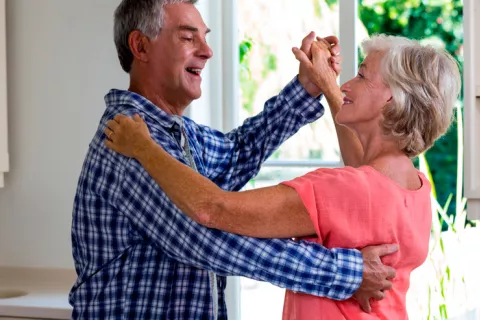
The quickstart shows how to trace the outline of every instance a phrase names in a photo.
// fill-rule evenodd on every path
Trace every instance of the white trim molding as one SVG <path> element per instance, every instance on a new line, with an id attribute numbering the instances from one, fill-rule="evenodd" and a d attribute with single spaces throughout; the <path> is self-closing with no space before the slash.
<path id="1" fill-rule="evenodd" d="M 4 187 L 4 173 L 9 171 L 9 162 L 8 145 L 7 132 L 8 134 L 7 125 L 7 68 L 6 45 L 6 15 L 5 0 L 0 0 L 0 187 Z"/>
<path id="2" fill-rule="evenodd" d="M 480 75 L 480 63 L 478 63 L 478 57 L 480 53 L 480 23 L 479 19 L 475 19 L 480 12 L 480 6 L 477 0 L 465 0 L 464 3 L 464 64 L 464 97 L 465 139 L 464 143 L 465 153 L 464 161 L 465 171 L 465 195 L 468 200 L 467 211 L 469 219 L 480 219 Z"/>
<path id="3" fill-rule="evenodd" d="M 358 0 L 339 0 L 339 39 L 342 50 L 342 56 L 343 60 L 342 65 L 342 72 L 340 75 L 340 85 L 355 77 L 357 73 L 358 63 L 357 32 L 356 26 L 358 18 Z"/>

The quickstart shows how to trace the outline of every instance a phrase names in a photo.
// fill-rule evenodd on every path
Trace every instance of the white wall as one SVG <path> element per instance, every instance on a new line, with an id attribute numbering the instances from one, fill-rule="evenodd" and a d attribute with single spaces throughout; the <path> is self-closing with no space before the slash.
<path id="1" fill-rule="evenodd" d="M 120 0 L 83 0 L 79 1 L 51 0 L 7 0 L 8 113 L 10 165 L 10 172 L 5 175 L 5 188 L 0 190 L 0 266 L 73 267 L 71 255 L 70 228 L 73 199 L 77 181 L 86 150 L 104 109 L 103 97 L 111 87 L 126 88 L 128 79 L 119 66 L 113 42 L 113 13 Z"/>

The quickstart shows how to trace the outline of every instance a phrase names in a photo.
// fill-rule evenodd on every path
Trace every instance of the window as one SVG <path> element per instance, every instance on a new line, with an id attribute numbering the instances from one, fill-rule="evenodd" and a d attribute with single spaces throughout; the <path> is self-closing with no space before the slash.
<path id="1" fill-rule="evenodd" d="M 7 82 L 6 73 L 7 64 L 6 57 L 6 39 L 5 0 L 0 0 L 0 188 L 4 186 L 4 173 L 8 171 L 9 167 L 7 144 L 7 93 L 6 86 Z"/>
<path id="2" fill-rule="evenodd" d="M 355 29 L 351 21 L 355 21 L 355 6 L 347 8 L 353 13 L 352 18 L 346 25 L 340 26 L 339 17 L 339 7 L 335 1 L 316 0 L 308 1 L 286 0 L 282 1 L 260 0 L 238 0 L 238 38 L 240 50 L 240 68 L 239 73 L 241 105 L 238 109 L 239 124 L 249 117 L 256 115 L 263 109 L 265 101 L 279 92 L 298 72 L 299 65 L 291 51 L 292 46 L 300 46 L 303 38 L 311 31 L 315 31 L 318 36 L 339 35 L 339 28 L 348 28 Z M 322 100 L 326 114 L 319 120 L 302 128 L 279 148 L 266 162 L 256 178 L 246 188 L 255 188 L 273 185 L 303 175 L 317 167 L 334 167 L 342 165 L 334 124 L 325 100 Z M 241 319 L 257 320 L 281 319 L 285 290 L 266 283 L 241 278 Z M 355 39 L 352 32 L 349 40 L 342 39 L 342 53 L 348 51 L 349 44 L 356 51 Z M 349 60 L 351 68 L 350 73 L 356 73 L 356 61 Z"/>
<path id="3" fill-rule="evenodd" d="M 480 148 L 479 144 L 480 132 L 480 62 L 479 58 L 480 52 L 480 21 L 476 18 L 480 12 L 480 4 L 474 0 L 464 0 L 464 7 L 465 45 L 464 51 L 465 61 L 464 76 L 465 118 L 465 195 L 468 199 L 468 214 L 470 219 L 480 219 Z"/>
<path id="4" fill-rule="evenodd" d="M 203 94 L 201 99 L 193 103 L 188 114 L 198 122 L 206 124 L 226 132 L 239 125 L 243 119 L 260 111 L 266 99 L 277 93 L 298 71 L 298 65 L 290 50 L 292 46 L 299 46 L 301 39 L 312 29 L 320 36 L 335 34 L 340 38 L 343 60 L 343 71 L 339 82 L 342 83 L 356 75 L 358 43 L 368 36 L 366 28 L 357 18 L 359 1 L 345 0 L 312 0 L 308 1 L 286 0 L 277 1 L 263 0 L 200 0 L 199 8 L 212 31 L 208 40 L 214 52 L 214 56 L 204 72 Z M 325 103 L 326 113 L 321 120 L 302 129 L 299 133 L 284 144 L 266 163 L 260 173 L 247 188 L 270 185 L 298 176 L 316 167 L 333 167 L 341 164 L 335 132 Z M 465 150 L 466 154 L 465 169 L 465 194 L 469 198 L 468 211 L 472 218 L 480 218 L 480 149 L 475 144 L 480 136 L 480 77 L 480 62 L 473 70 L 474 60 L 480 53 L 480 33 L 473 33 L 474 28 L 479 30 L 480 22 L 472 20 L 480 7 L 474 0 L 465 0 L 465 92 Z M 244 279 L 233 278 L 228 280 L 227 299 L 230 320 L 281 319 L 284 290 L 271 285 Z M 412 318 L 418 318 L 416 313 L 424 315 L 427 304 L 423 299 L 432 287 L 427 288 L 424 279 L 433 272 L 427 264 L 412 276 L 412 285 L 408 300 Z M 388 12 L 396 16 L 402 24 L 404 17 L 397 12 Z M 427 5 L 438 6 L 448 2 L 438 1 Z M 372 10 L 381 17 L 387 12 Z M 246 45 L 239 53 L 240 44 Z M 363 1 L 364 5 L 376 1 Z"/>
<path id="5" fill-rule="evenodd" d="M 343 63 L 342 81 L 352 78 L 356 73 L 357 42 L 367 36 L 365 29 L 355 29 L 357 6 L 355 1 L 343 0 L 338 1 L 321 0 L 303 1 L 287 0 L 277 1 L 229 0 L 199 1 L 198 7 L 207 24 L 213 30 L 208 36 L 208 41 L 213 50 L 214 54 L 203 73 L 202 98 L 193 102 L 186 114 L 198 122 L 225 131 L 238 126 L 244 118 L 261 110 L 266 99 L 278 93 L 298 72 L 298 65 L 291 51 L 291 46 L 295 45 L 299 46 L 303 37 L 310 31 L 315 30 L 320 37 L 332 34 L 340 35 L 344 60 L 351 63 Z M 256 187 L 274 184 L 303 174 L 315 167 L 333 167 L 341 164 L 333 123 L 328 112 L 328 106 L 324 103 L 327 110 L 321 122 L 305 127 L 269 160 L 257 178 L 253 180 L 250 186 Z M 284 290 L 265 284 L 235 277 L 228 280 L 227 293 L 227 302 L 230 319 L 279 319 L 282 310 Z M 239 44 L 250 39 L 257 44 L 265 39 L 270 40 L 260 45 L 256 56 L 250 55 L 251 63 L 257 65 L 256 69 L 252 67 L 252 74 L 259 82 L 258 87 L 247 94 L 248 88 L 240 80 L 244 71 L 240 65 Z M 271 19 L 262 21 L 259 16 L 255 17 L 258 32 L 254 34 L 245 24 L 245 19 L 250 13 L 269 15 Z M 282 26 L 275 17 L 283 14 L 283 21 L 292 21 Z M 264 299 L 258 299 L 258 295 L 270 297 L 271 305 L 266 305 Z M 284 14 L 296 12 L 294 18 Z M 254 305 L 263 300 L 262 306 Z M 357 40 L 355 34 L 360 34 Z M 268 39 L 271 34 L 274 38 Z"/>
<path id="6" fill-rule="evenodd" d="M 303 1 L 289 0 L 275 1 L 263 0 L 259 1 L 247 0 L 202 0 L 197 6 L 207 24 L 212 30 L 207 39 L 215 54 L 203 72 L 202 98 L 192 103 L 186 114 L 197 122 L 226 132 L 238 126 L 244 118 L 261 110 L 266 99 L 277 93 L 298 73 L 298 65 L 291 51 L 291 45 L 299 46 L 303 37 L 310 31 L 316 31 L 318 36 L 339 35 L 344 59 L 342 75 L 340 81 L 352 78 L 356 74 L 357 64 L 357 42 L 368 36 L 364 28 L 356 28 L 357 5 L 356 1 L 346 0 L 321 0 Z M 313 124 L 305 128 L 266 163 L 265 167 L 251 185 L 256 187 L 274 184 L 303 174 L 315 167 L 333 167 L 341 164 L 336 136 L 326 103 L 322 102 L 327 109 L 321 123 Z M 284 290 L 270 285 L 234 277 L 228 279 L 227 292 L 227 303 L 230 320 L 248 319 L 281 319 Z M 254 12 L 259 15 L 262 11 L 272 17 L 266 27 L 257 15 L 256 22 L 257 29 L 267 28 L 264 33 L 259 30 L 258 35 L 266 39 L 272 33 L 277 41 L 261 46 L 256 57 L 251 57 L 251 63 L 258 64 L 254 74 L 261 82 L 261 88 L 256 88 L 256 94 L 247 95 L 248 88 L 242 86 L 241 80 L 242 66 L 240 65 L 239 44 L 250 39 L 255 42 L 260 40 L 248 33 L 243 18 Z M 275 24 L 275 15 L 281 15 L 295 12 L 295 20 L 289 15 L 283 17 L 283 21 L 292 21 L 287 25 Z M 265 302 L 264 296 L 269 296 L 269 302 Z M 278 75 L 280 81 L 271 80 Z M 258 305 L 258 301 L 263 301 L 262 306 Z M 269 68 L 261 68 L 265 63 Z M 283 37 L 280 30 L 286 31 Z M 271 72 L 277 69 L 282 73 Z M 263 57 L 267 57 L 267 61 L 262 61 Z M 301 144 L 297 149 L 296 142 Z"/>

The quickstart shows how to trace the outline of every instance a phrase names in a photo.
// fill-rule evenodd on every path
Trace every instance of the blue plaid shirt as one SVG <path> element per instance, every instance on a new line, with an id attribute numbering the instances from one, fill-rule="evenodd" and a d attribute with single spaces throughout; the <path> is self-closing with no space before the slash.
<path id="1" fill-rule="evenodd" d="M 74 319 L 215 319 L 208 270 L 217 273 L 218 301 L 218 319 L 227 319 L 224 291 L 226 284 L 226 276 L 243 276 L 262 281 L 295 291 L 337 299 L 348 299 L 361 284 L 363 263 L 360 253 L 355 250 L 335 249 L 329 250 L 314 243 L 287 239 L 257 239 L 230 234 L 201 226 L 180 212 L 138 162 L 109 150 L 103 144 L 105 123 L 119 112 L 128 115 L 141 114 L 149 127 L 152 137 L 174 157 L 186 164 L 182 150 L 173 134 L 180 129 L 173 118 L 144 98 L 132 92 L 111 89 L 105 99 L 107 107 L 89 148 L 79 180 L 73 211 L 72 234 L 73 255 L 78 278 L 69 295 Z M 202 126 L 184 117 L 185 127 L 191 149 L 198 171 L 225 190 L 239 190 L 258 172 L 262 163 L 288 138 L 302 126 L 319 118 L 323 113 L 323 106 L 305 91 L 296 78 L 279 95 L 267 101 L 263 112 L 247 121 L 240 127 L 227 134 Z"/>

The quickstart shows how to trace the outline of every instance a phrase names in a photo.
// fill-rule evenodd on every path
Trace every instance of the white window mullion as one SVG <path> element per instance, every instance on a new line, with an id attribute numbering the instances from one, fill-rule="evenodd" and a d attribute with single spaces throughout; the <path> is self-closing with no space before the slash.
<path id="1" fill-rule="evenodd" d="M 218 51 L 222 59 L 221 72 L 222 86 L 216 88 L 221 88 L 223 95 L 221 103 L 222 109 L 222 128 L 224 132 L 230 131 L 239 125 L 239 109 L 241 105 L 239 73 L 239 52 L 238 29 L 238 12 L 237 8 L 238 4 L 237 0 L 223 1 L 225 0 L 216 0 L 220 3 L 216 4 L 221 7 L 220 17 L 222 18 L 222 25 L 221 50 Z M 241 286 L 239 277 L 228 277 L 226 292 L 226 299 L 228 314 L 228 318 L 232 320 L 241 320 Z"/>
<path id="2" fill-rule="evenodd" d="M 221 131 L 226 132 L 231 130 L 239 125 L 239 109 L 241 105 L 239 77 L 238 20 L 237 0 L 203 0 L 198 2 L 198 7 L 207 25 L 212 31 L 208 36 L 208 41 L 213 52 L 213 56 L 202 73 L 203 80 L 202 85 L 202 97 L 191 105 L 188 110 L 187 115 L 197 122 L 214 128 Z M 226 300 L 229 320 L 241 320 L 240 310 L 241 306 L 240 299 L 240 277 L 227 277 Z"/>
<path id="3" fill-rule="evenodd" d="M 480 63 L 478 63 L 478 57 L 480 53 L 480 21 L 476 18 L 480 12 L 479 3 L 475 0 L 464 0 L 464 59 L 465 64 L 464 73 L 464 117 L 465 121 L 464 136 L 464 149 L 465 155 L 464 159 L 465 171 L 465 195 L 468 199 L 468 208 L 467 210 L 469 219 L 480 219 L 480 126 Z"/>
<path id="4" fill-rule="evenodd" d="M 358 0 L 339 0 L 339 37 L 341 48 L 341 52 L 343 60 L 342 63 L 342 72 L 340 75 L 340 83 L 342 84 L 355 77 L 357 73 L 358 63 L 357 34 L 356 26 L 358 18 Z"/>
<path id="5" fill-rule="evenodd" d="M 5 0 L 0 0 L 0 188 L 4 186 L 4 173 L 9 170 L 9 159 L 7 141 L 8 143 L 7 134 L 7 78 L 6 73 L 7 69 L 6 50 L 6 29 Z"/>

